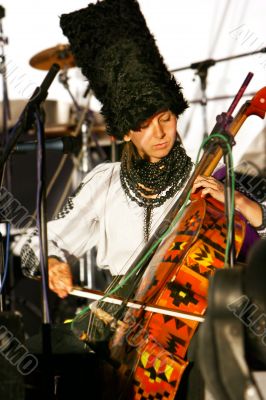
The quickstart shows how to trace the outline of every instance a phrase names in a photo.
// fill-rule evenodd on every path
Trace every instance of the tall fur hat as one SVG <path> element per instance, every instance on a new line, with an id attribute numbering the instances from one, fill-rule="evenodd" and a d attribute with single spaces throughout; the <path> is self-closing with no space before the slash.
<path id="1" fill-rule="evenodd" d="M 136 0 L 104 0 L 95 4 L 90 4 L 86 8 L 61 16 L 60 24 L 64 34 L 68 37 L 71 49 L 78 65 L 82 70 L 96 96 L 103 106 L 101 111 L 105 118 L 108 133 L 120 139 L 131 130 L 137 130 L 144 121 L 159 111 L 170 110 L 177 116 L 187 108 L 187 104 L 182 94 L 180 86 L 168 71 L 159 52 L 154 39 L 149 30 Z"/>

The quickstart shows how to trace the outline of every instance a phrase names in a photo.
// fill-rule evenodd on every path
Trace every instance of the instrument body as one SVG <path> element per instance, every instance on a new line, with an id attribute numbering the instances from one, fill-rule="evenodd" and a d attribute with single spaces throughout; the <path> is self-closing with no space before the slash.
<path id="1" fill-rule="evenodd" d="M 226 243 L 226 219 L 222 204 L 212 199 L 204 199 L 200 198 L 192 201 L 186 209 L 180 221 L 160 245 L 147 267 L 140 285 L 135 295 L 136 300 L 150 303 L 171 309 L 183 311 L 203 316 L 207 307 L 207 298 L 209 277 L 214 274 L 216 270 L 224 266 L 224 258 Z M 149 395 L 161 395 L 163 399 L 174 399 L 179 384 L 183 373 L 188 363 L 185 357 L 190 342 L 198 326 L 199 322 L 186 319 L 171 317 L 156 313 L 129 310 L 123 320 L 127 327 L 118 328 L 111 342 L 111 355 L 114 359 L 123 360 L 121 371 L 127 375 L 133 374 L 134 399 L 144 398 L 148 399 Z M 237 214 L 235 220 L 235 237 L 236 253 L 239 253 L 245 234 L 245 223 Z"/>

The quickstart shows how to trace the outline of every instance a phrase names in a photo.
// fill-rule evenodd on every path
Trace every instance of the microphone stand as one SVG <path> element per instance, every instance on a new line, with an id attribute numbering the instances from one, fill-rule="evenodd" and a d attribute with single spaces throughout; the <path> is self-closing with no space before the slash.
<path id="1" fill-rule="evenodd" d="M 207 79 L 208 69 L 215 64 L 214 60 L 206 60 L 204 61 L 191 64 L 191 68 L 197 70 L 196 75 L 198 75 L 200 79 L 201 89 L 201 99 L 200 104 L 202 105 L 203 125 L 203 140 L 205 140 L 208 136 L 207 114 L 207 95 L 206 91 L 207 85 Z"/>
<path id="2" fill-rule="evenodd" d="M 11 117 L 10 110 L 10 105 L 8 96 L 8 92 L 6 76 L 6 66 L 5 49 L 5 45 L 8 44 L 8 40 L 6 36 L 4 36 L 2 22 L 2 20 L 5 16 L 5 11 L 4 7 L 0 6 L 0 73 L 2 76 L 2 86 L 3 90 L 2 101 L 3 106 L 2 109 L 2 119 L 3 123 L 1 135 L 1 147 L 4 148 L 8 137 L 8 121 Z M 6 185 L 8 190 L 11 191 L 11 176 L 10 165 L 11 164 L 7 163 L 5 170 L 1 171 L 0 176 L 1 187 L 2 186 L 6 172 Z M 1 260 L 0 275 L 0 281 L 1 289 L 4 283 L 2 280 L 2 272 L 4 275 L 4 261 L 3 238 L 0 232 L 0 256 Z M 4 311 L 5 305 L 3 290 L 1 290 L 0 297 L 0 311 Z M 13 277 L 10 273 L 11 286 L 13 286 Z M 10 296 L 10 304 L 12 309 L 13 302 Z M 7 228 L 7 224 L 4 219 L 1 223 L 6 223 Z M 6 250 L 9 252 L 9 249 Z M 13 271 L 13 268 L 10 269 Z"/>
<path id="3" fill-rule="evenodd" d="M 189 69 L 197 70 L 195 74 L 199 76 L 200 80 L 201 88 L 201 98 L 200 103 L 203 107 L 203 125 L 204 129 L 203 136 L 203 140 L 207 138 L 208 134 L 207 119 L 207 97 L 206 93 L 207 83 L 207 79 L 208 69 L 216 64 L 220 62 L 228 61 L 248 56 L 254 55 L 260 53 L 266 53 L 266 47 L 265 47 L 258 50 L 251 52 L 244 53 L 237 55 L 223 58 L 219 59 L 208 59 L 198 62 L 193 63 L 188 66 L 174 69 L 169 72 L 173 73 Z"/>
<path id="4" fill-rule="evenodd" d="M 66 68 L 65 68 L 60 72 L 59 77 L 59 82 L 62 84 L 69 94 L 73 102 L 75 109 L 77 113 L 80 111 L 80 107 L 70 89 L 68 82 L 69 78 L 67 74 L 68 69 Z"/>
<path id="5" fill-rule="evenodd" d="M 2 119 L 3 117 L 2 145 L 4 146 L 7 139 L 7 131 L 8 133 L 7 125 L 7 121 L 11 118 L 9 98 L 8 97 L 8 92 L 6 76 L 6 64 L 5 51 L 4 46 L 9 43 L 8 42 L 7 36 L 6 38 L 3 33 L 2 20 L 5 16 L 5 12 L 4 8 L 0 5 L 0 72 L 2 76 L 3 94 L 3 112 Z"/>
<path id="6" fill-rule="evenodd" d="M 45 158 L 44 135 L 44 125 L 41 110 L 41 105 L 45 100 L 48 94 L 48 90 L 60 68 L 57 64 L 53 64 L 42 83 L 34 92 L 21 114 L 17 123 L 13 129 L 2 155 L 0 159 L 0 171 L 2 171 L 7 160 L 17 142 L 20 135 L 24 132 L 31 128 L 35 120 L 38 126 L 39 140 L 40 138 L 38 160 L 40 157 L 39 176 L 42 182 L 39 182 L 38 203 L 37 207 L 39 212 L 39 227 L 40 245 L 40 260 L 42 280 L 42 312 L 43 317 L 42 332 L 44 371 L 43 399 L 53 399 L 52 367 L 51 358 L 52 353 L 51 346 L 51 324 L 49 312 L 49 308 L 47 295 L 48 291 L 48 277 L 47 242 L 46 219 L 46 199 L 45 176 Z"/>

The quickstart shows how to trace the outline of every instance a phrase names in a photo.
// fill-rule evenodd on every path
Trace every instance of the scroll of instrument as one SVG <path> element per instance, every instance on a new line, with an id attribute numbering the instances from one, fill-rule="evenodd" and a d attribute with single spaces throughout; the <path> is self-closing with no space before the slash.
<path id="1" fill-rule="evenodd" d="M 141 390 L 142 398 L 159 397 L 163 399 L 173 400 L 184 372 L 189 362 L 186 358 L 188 346 L 207 308 L 207 298 L 208 278 L 216 269 L 224 267 L 224 248 L 226 224 L 224 212 L 205 199 L 193 200 L 186 209 L 182 218 L 176 224 L 176 217 L 181 207 L 185 204 L 195 179 L 199 175 L 210 175 L 218 163 L 223 153 L 220 143 L 214 140 L 205 151 L 201 159 L 184 190 L 149 241 L 119 283 L 114 280 L 103 297 L 104 302 L 98 301 L 97 305 L 93 304 L 91 311 L 93 323 L 88 326 L 87 333 L 80 338 L 93 346 L 101 341 L 107 341 L 110 359 L 118 364 L 120 381 L 119 394 L 124 399 L 130 391 L 132 399 L 137 400 Z M 248 75 L 228 111 L 217 117 L 217 123 L 210 136 L 218 133 L 235 135 L 249 115 L 255 115 L 264 118 L 266 110 L 266 88 L 261 89 L 252 100 L 245 103 L 233 120 L 232 114 L 253 74 Z M 106 301 L 110 302 L 114 293 L 118 294 L 129 283 L 126 293 L 124 292 L 120 309 L 110 307 L 101 308 Z M 236 253 L 240 251 L 245 229 L 244 222 L 236 220 Z M 201 252 L 206 252 L 206 248 L 211 249 L 205 260 Z M 100 320 L 107 328 L 107 332 L 103 327 L 97 331 Z M 82 294 L 76 288 L 71 294 Z M 220 243 L 217 249 L 217 237 Z M 130 307 L 125 313 L 125 307 Z M 88 298 L 89 291 L 85 291 Z"/>

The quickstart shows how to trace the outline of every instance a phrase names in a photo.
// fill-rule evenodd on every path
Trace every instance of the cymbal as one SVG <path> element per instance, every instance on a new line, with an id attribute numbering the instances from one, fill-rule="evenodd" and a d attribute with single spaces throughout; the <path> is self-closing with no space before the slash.
<path id="1" fill-rule="evenodd" d="M 75 67 L 76 65 L 74 58 L 71 52 L 69 44 L 60 44 L 56 46 L 45 50 L 38 53 L 31 58 L 29 62 L 32 67 L 42 70 L 49 70 L 51 66 L 55 63 L 59 65 L 61 69 Z"/>

